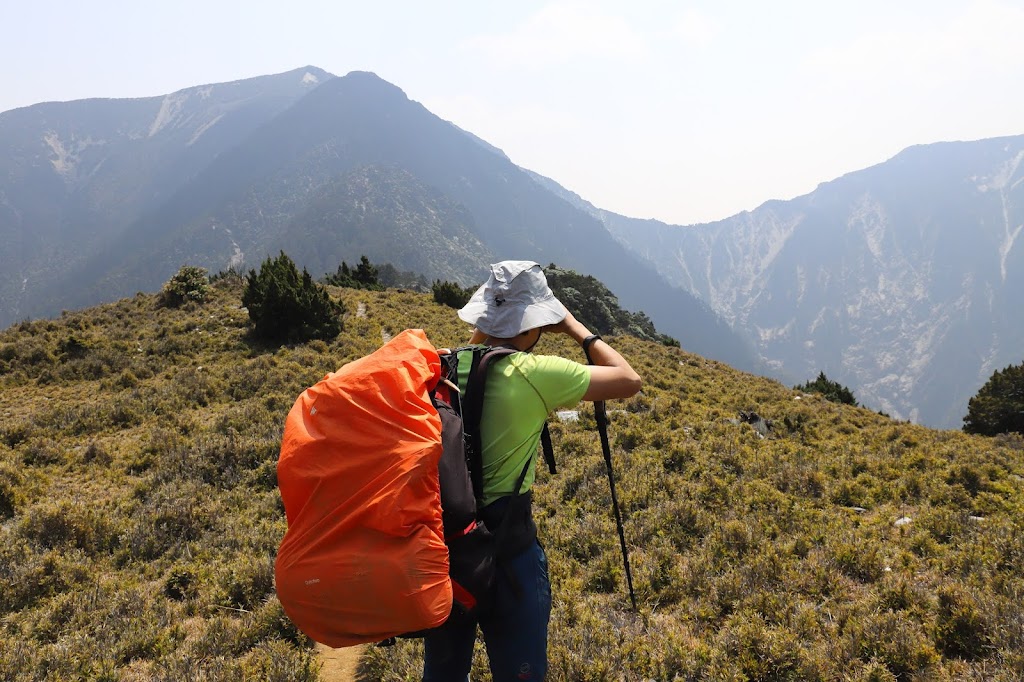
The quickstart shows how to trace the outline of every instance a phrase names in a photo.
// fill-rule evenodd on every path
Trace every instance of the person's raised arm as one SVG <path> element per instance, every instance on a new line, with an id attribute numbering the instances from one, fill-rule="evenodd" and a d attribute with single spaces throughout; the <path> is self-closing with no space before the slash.
<path id="1" fill-rule="evenodd" d="M 593 363 L 590 367 L 590 384 L 582 400 L 598 401 L 631 397 L 640 391 L 642 380 L 627 361 L 613 348 L 599 338 L 589 344 L 589 356 Z M 564 320 L 556 324 L 545 327 L 544 331 L 565 334 L 581 345 L 592 333 L 569 312 Z"/>

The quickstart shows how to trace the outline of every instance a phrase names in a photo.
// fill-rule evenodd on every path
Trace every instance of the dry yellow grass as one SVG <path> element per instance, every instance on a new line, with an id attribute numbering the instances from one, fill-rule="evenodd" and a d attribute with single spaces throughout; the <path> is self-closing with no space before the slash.
<path id="1" fill-rule="evenodd" d="M 553 424 L 560 473 L 540 476 L 536 497 L 540 532 L 551 559 L 554 605 L 550 645 L 551 680 L 981 680 L 1003 682 L 1024 678 L 1024 440 L 1008 437 L 991 439 L 897 423 L 865 409 L 839 406 L 677 349 L 619 336 L 611 339 L 646 380 L 642 396 L 612 404 L 611 436 L 618 489 L 640 610 L 630 613 L 603 463 L 591 411 L 584 409 L 579 422 Z M 272 561 L 285 526 L 274 474 L 283 417 L 298 393 L 336 367 L 374 350 L 385 336 L 410 327 L 424 328 L 437 345 L 459 345 L 469 333 L 452 311 L 415 292 L 330 290 L 350 311 L 338 339 L 276 348 L 250 342 L 238 284 L 220 282 L 205 304 L 162 309 L 149 294 L 47 320 L 18 324 L 0 333 L 0 634 L 0 680 L 309 680 L 326 678 L 328 658 L 290 624 L 273 594 Z M 401 642 L 395 648 L 365 648 L 358 675 L 370 680 L 417 680 L 421 665 L 418 642 Z M 757 412 L 775 424 L 765 439 L 734 419 L 740 410 Z M 544 337 L 538 350 L 578 357 L 579 351 L 559 338 Z M 485 660 L 479 651 L 474 676 L 485 677 Z"/>

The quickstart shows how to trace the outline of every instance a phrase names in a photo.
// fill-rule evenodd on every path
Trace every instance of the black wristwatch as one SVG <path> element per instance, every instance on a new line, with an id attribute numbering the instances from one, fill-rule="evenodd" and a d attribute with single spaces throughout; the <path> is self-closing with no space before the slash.
<path id="1" fill-rule="evenodd" d="M 602 338 L 599 334 L 592 334 L 583 339 L 581 343 L 581 346 L 585 354 L 587 353 L 590 346 L 596 341 Z"/>

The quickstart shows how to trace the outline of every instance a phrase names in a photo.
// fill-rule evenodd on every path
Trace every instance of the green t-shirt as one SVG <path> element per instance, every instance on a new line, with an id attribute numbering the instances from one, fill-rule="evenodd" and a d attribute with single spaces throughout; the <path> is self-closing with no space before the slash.
<path id="1" fill-rule="evenodd" d="M 553 410 L 575 406 L 581 399 L 589 386 L 590 374 L 587 366 L 559 357 L 520 352 L 499 360 L 491 366 L 485 389 L 481 428 L 484 492 L 484 505 L 489 504 L 502 496 L 511 494 L 527 460 L 532 460 L 520 493 L 530 489 L 535 479 L 535 455 L 539 445 L 542 428 L 548 416 Z M 472 357 L 467 352 L 459 360 L 459 386 L 465 388 Z"/>

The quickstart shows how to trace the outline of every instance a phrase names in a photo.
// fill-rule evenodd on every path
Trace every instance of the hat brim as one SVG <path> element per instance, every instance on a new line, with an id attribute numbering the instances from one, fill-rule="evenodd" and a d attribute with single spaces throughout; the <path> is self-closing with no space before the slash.
<path id="1" fill-rule="evenodd" d="M 484 288 L 482 285 L 464 307 L 458 311 L 459 318 L 492 337 L 499 338 L 511 338 L 531 329 L 559 323 L 566 317 L 567 311 L 563 304 L 554 296 L 525 305 L 512 303 L 506 306 L 500 307 L 489 304 L 484 300 Z"/>

